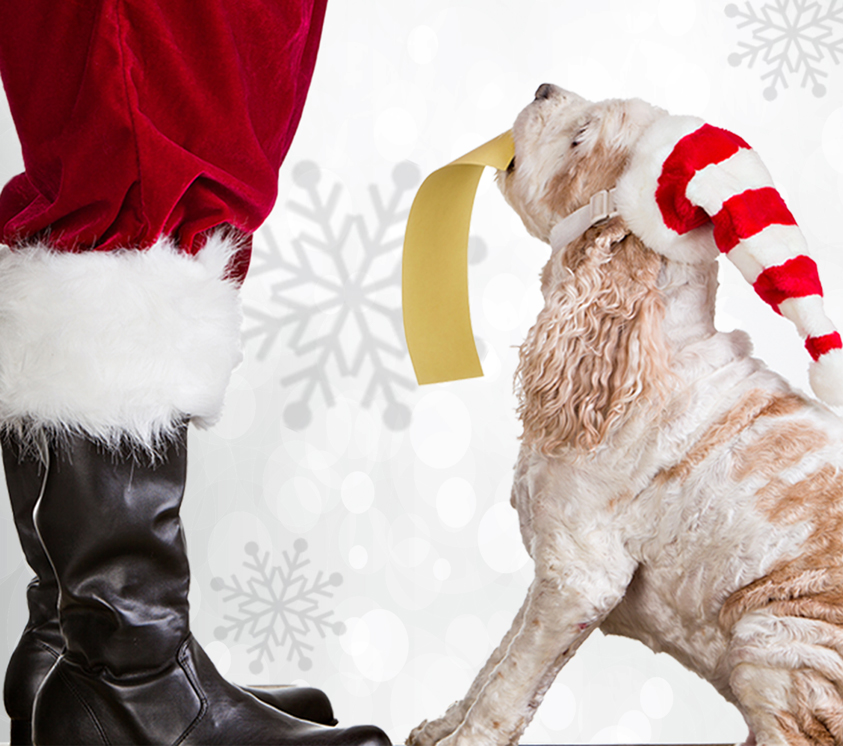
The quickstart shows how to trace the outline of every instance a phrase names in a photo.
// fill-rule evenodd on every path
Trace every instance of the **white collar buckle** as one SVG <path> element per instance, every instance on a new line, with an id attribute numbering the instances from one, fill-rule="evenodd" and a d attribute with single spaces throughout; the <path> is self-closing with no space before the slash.
<path id="1" fill-rule="evenodd" d="M 604 190 L 597 193 L 590 199 L 589 205 L 591 212 L 591 225 L 614 216 L 618 214 L 614 202 L 615 188 L 608 190 Z"/>
<path id="2" fill-rule="evenodd" d="M 603 190 L 592 196 L 588 204 L 572 213 L 558 223 L 551 231 L 550 243 L 554 253 L 581 235 L 589 228 L 599 222 L 619 215 L 615 202 L 615 196 L 616 188 Z"/>

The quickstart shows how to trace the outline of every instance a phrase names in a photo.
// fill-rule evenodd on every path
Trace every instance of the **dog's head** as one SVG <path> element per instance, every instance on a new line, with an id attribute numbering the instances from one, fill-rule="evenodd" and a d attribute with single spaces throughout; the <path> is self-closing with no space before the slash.
<path id="1" fill-rule="evenodd" d="M 558 221 L 585 204 L 596 192 L 614 187 L 627 165 L 633 146 L 645 129 L 666 112 L 638 99 L 592 102 L 554 85 L 544 84 L 538 88 L 534 100 L 518 116 L 513 127 L 515 156 L 508 169 L 498 174 L 498 183 L 506 199 L 519 215 L 530 233 L 547 242 L 552 228 Z"/>
<path id="2" fill-rule="evenodd" d="M 578 259 L 591 257 L 595 267 L 603 267 L 591 286 L 617 287 L 618 274 L 629 287 L 641 288 L 643 275 L 634 267 L 653 264 L 653 252 L 676 264 L 713 264 L 720 253 L 726 254 L 764 301 L 796 325 L 813 360 L 809 372 L 812 390 L 827 403 L 843 405 L 843 340 L 821 307 L 822 290 L 815 262 L 808 256 L 806 240 L 756 152 L 739 136 L 694 117 L 675 116 L 637 99 L 592 102 L 548 83 L 538 88 L 534 101 L 520 113 L 512 130 L 516 153 L 509 169 L 497 176 L 504 195 L 533 235 L 549 243 L 554 227 L 601 191 L 614 188 L 619 218 L 601 222 L 572 242 L 563 226 L 553 239 L 570 241 L 563 252 L 556 252 L 545 270 L 543 288 L 549 308 L 554 300 L 554 288 L 565 287 L 565 292 L 555 292 L 558 306 L 565 298 L 570 312 L 590 302 L 577 288 L 574 275 L 582 275 L 589 263 Z M 639 245 L 621 262 L 621 245 L 633 240 Z M 594 250 L 599 244 L 612 248 L 601 265 Z M 619 327 L 628 335 L 630 324 L 618 321 Z"/>

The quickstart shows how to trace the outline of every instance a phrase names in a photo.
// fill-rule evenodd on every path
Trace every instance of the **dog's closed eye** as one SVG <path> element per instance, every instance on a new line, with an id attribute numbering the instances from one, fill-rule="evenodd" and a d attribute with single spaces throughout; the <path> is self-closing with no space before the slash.
<path id="1" fill-rule="evenodd" d="M 599 117 L 588 117 L 580 122 L 571 140 L 571 147 L 573 148 L 581 144 L 592 131 L 596 123 L 600 121 Z"/>
<path id="2" fill-rule="evenodd" d="M 571 146 L 572 148 L 580 145 L 588 131 L 590 123 L 591 122 L 587 122 L 580 127 L 574 136 L 571 141 Z"/>

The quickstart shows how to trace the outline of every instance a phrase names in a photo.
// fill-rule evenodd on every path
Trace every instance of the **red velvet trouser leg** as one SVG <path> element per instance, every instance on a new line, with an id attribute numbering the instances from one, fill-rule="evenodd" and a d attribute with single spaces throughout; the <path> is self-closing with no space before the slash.
<path id="1" fill-rule="evenodd" d="M 60 249 L 110 248 L 147 246 L 163 235 L 172 236 L 183 250 L 193 254 L 203 245 L 196 237 L 216 225 L 229 224 L 248 234 L 255 230 L 270 212 L 277 194 L 277 173 L 297 127 L 315 63 L 326 0 L 81 0 L 70 2 L 29 0 L 0 3 L 0 72 L 21 142 L 26 171 L 7 184 L 0 197 L 0 241 L 9 245 L 48 233 L 50 245 Z"/>

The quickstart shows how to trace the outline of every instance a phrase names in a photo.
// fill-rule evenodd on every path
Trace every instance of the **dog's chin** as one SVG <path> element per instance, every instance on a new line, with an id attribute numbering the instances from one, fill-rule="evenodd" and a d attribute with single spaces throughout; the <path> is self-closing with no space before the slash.
<path id="1" fill-rule="evenodd" d="M 593 103 L 575 94 L 553 85 L 544 84 L 537 90 L 535 99 L 519 113 L 513 125 L 512 132 L 515 145 L 514 168 L 497 172 L 497 183 L 506 201 L 521 218 L 528 232 L 543 241 L 548 241 L 551 229 L 560 217 L 547 207 L 543 190 L 560 168 L 564 169 L 569 145 L 564 135 Z"/>
<path id="2" fill-rule="evenodd" d="M 549 237 L 553 226 L 558 218 L 541 205 L 541 195 L 535 196 L 525 194 L 524 185 L 511 174 L 501 171 L 496 176 L 497 184 L 505 200 L 520 218 L 529 234 L 545 242 L 549 242 Z"/>

